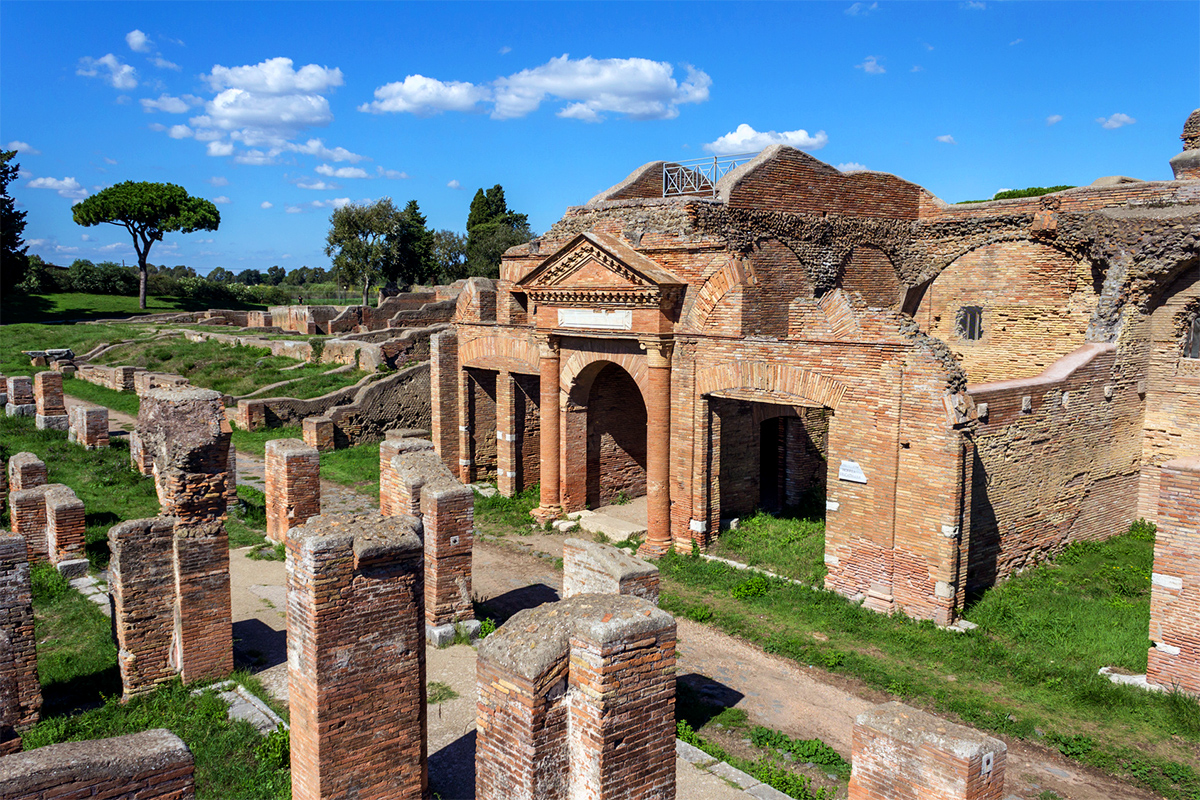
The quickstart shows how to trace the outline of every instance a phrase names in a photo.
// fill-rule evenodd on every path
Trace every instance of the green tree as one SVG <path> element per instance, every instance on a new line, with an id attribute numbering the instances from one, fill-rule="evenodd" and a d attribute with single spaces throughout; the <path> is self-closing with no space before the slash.
<path id="1" fill-rule="evenodd" d="M 214 282 L 224 284 L 229 284 L 234 282 L 235 278 L 234 274 L 230 271 L 222 267 L 216 267 L 207 276 L 208 280 Z"/>
<path id="2" fill-rule="evenodd" d="M 513 212 L 508 208 L 502 185 L 498 184 L 486 191 L 479 189 L 472 201 L 467 220 L 466 254 L 468 274 L 473 276 L 498 277 L 501 257 L 508 248 L 528 242 L 533 236 L 528 224 L 527 215 Z"/>
<path id="3" fill-rule="evenodd" d="M 369 290 L 373 281 L 388 280 L 408 284 L 420 282 L 432 273 L 432 235 L 425 226 L 425 219 L 415 201 L 410 201 L 403 211 L 398 210 L 391 199 L 386 197 L 370 204 L 348 204 L 332 212 L 324 253 L 332 259 L 335 278 L 341 285 L 362 285 L 362 306 L 368 305 Z"/>
<path id="4" fill-rule="evenodd" d="M 236 275 L 235 282 L 247 286 L 253 286 L 263 284 L 263 275 L 258 269 L 246 269 Z"/>
<path id="5" fill-rule="evenodd" d="M 200 230 L 216 230 L 220 223 L 220 215 L 215 205 L 208 200 L 190 196 L 185 189 L 175 184 L 125 181 L 98 192 L 73 207 L 73 216 L 76 223 L 85 226 L 107 223 L 125 227 L 132 237 L 139 264 L 139 308 L 146 309 L 147 259 L 151 246 L 168 232 L 188 233 Z"/>
<path id="6" fill-rule="evenodd" d="M 285 269 L 275 264 L 267 270 L 265 278 L 266 283 L 273 286 L 277 286 L 281 284 L 285 277 L 286 273 Z"/>
<path id="7" fill-rule="evenodd" d="M 26 223 L 26 212 L 16 209 L 14 199 L 8 195 L 8 184 L 19 175 L 19 165 L 12 161 L 18 153 L 14 150 L 0 150 L 0 294 L 6 293 L 22 282 L 28 265 L 27 248 L 24 244 L 23 234 Z"/>
<path id="8" fill-rule="evenodd" d="M 467 276 L 467 239 L 465 235 L 451 230 L 443 229 L 434 232 L 433 253 L 433 258 L 438 274 L 438 280 L 442 283 L 451 283 Z"/>

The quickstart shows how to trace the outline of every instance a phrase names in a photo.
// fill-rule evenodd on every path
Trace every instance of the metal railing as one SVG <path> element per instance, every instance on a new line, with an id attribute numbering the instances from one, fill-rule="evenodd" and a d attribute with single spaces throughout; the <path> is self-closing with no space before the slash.
<path id="1" fill-rule="evenodd" d="M 702 195 L 715 196 L 717 184 L 723 176 L 733 169 L 753 159 L 758 152 L 716 156 L 715 157 L 663 163 L 663 197 L 686 195 Z"/>

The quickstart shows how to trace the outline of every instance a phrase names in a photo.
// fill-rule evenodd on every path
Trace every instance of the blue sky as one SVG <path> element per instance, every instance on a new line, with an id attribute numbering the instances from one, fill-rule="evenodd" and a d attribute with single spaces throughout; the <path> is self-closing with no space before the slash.
<path id="1" fill-rule="evenodd" d="M 1087 183 L 1105 174 L 1167 180 L 1183 122 L 1200 103 L 1200 2 L 850 2 L 791 3 L 398 3 L 0 2 L 0 146 L 19 149 L 22 174 L 8 189 L 27 212 L 29 251 L 64 265 L 76 258 L 136 262 L 127 233 L 111 225 L 83 229 L 71 222 L 71 203 L 120 180 L 169 181 L 217 202 L 223 220 L 218 232 L 169 236 L 150 252 L 153 263 L 188 264 L 200 270 L 329 265 L 322 251 L 330 210 L 339 203 L 377 199 L 417 200 L 432 227 L 462 230 L 474 190 L 501 183 L 512 208 L 529 214 L 532 228 L 542 232 L 563 214 L 647 161 L 756 150 L 774 141 L 790 143 L 835 166 L 887 171 L 918 183 L 949 202 L 987 197 L 1002 188 Z"/>

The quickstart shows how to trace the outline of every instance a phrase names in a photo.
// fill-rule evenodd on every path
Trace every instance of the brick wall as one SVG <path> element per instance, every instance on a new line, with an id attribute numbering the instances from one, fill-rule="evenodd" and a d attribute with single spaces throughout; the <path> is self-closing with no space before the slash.
<path id="1" fill-rule="evenodd" d="M 9 505 L 11 529 L 12 533 L 22 536 L 28 547 L 28 559 L 34 563 L 48 560 L 49 554 L 46 538 L 46 493 L 50 487 L 58 484 L 45 484 L 33 488 L 10 492 Z"/>
<path id="2" fill-rule="evenodd" d="M 32 453 L 22 452 L 14 455 L 8 460 L 7 470 L 9 491 L 17 491 L 42 485 L 47 482 L 47 472 L 45 464 Z"/>
<path id="3" fill-rule="evenodd" d="M 327 417 L 314 417 L 305 417 L 302 423 L 302 436 L 304 443 L 320 452 L 324 452 L 336 449 L 334 428 L 333 421 Z"/>
<path id="4" fill-rule="evenodd" d="M 18 535 L 0 531 L 0 645 L 0 716 L 0 756 L 19 751 L 21 746 L 19 732 L 38 722 L 42 701 L 38 672 L 28 558 L 25 541 Z M 9 760 L 1 758 L 0 765 Z"/>
<path id="5" fill-rule="evenodd" d="M 469 427 L 469 472 L 463 479 L 468 482 L 481 481 L 492 481 L 496 480 L 497 458 L 496 433 L 497 429 L 496 389 L 497 372 L 469 368 L 466 372 L 467 390 L 467 413 L 464 419 L 470 420 Z"/>
<path id="6" fill-rule="evenodd" d="M 594 508 L 611 503 L 623 493 L 627 497 L 640 497 L 646 495 L 646 407 L 638 387 L 628 373 L 613 364 L 601 370 L 594 380 L 587 406 L 587 503 Z"/>
<path id="7" fill-rule="evenodd" d="M 852 750 L 852 773 L 849 785 L 849 800 L 1000 800 L 1004 795 L 1006 744 L 964 726 L 950 723 L 897 702 L 889 702 L 863 713 L 854 722 Z"/>
<path id="8" fill-rule="evenodd" d="M 68 426 L 67 413 L 63 398 L 62 373 L 50 371 L 43 371 L 35 374 L 33 383 L 36 409 L 36 424 L 38 429 L 66 430 Z"/>
<path id="9" fill-rule="evenodd" d="M 582 594 L 616 594 L 637 596 L 657 605 L 659 593 L 659 572 L 656 566 L 612 545 L 569 537 L 563 544 L 563 599 Z"/>
<path id="10" fill-rule="evenodd" d="M 109 417 L 108 408 L 76 405 L 68 413 L 69 421 L 68 436 L 69 440 L 88 449 L 95 449 L 109 446 Z"/>
<path id="11" fill-rule="evenodd" d="M 46 522 L 46 543 L 49 560 L 55 564 L 65 561 L 86 558 L 85 548 L 86 522 L 84 505 L 70 488 L 57 484 L 51 484 L 44 494 Z"/>
<path id="12" fill-rule="evenodd" d="M 267 537 L 276 542 L 285 541 L 288 531 L 320 513 L 321 493 L 319 455 L 317 448 L 295 439 L 275 439 L 266 443 L 265 490 Z"/>
<path id="13" fill-rule="evenodd" d="M 290 533 L 288 540 L 288 646 L 292 789 L 295 800 L 354 796 L 422 800 L 428 795 L 426 674 L 423 624 L 422 549 L 413 517 L 368 515 L 320 515 Z"/>
<path id="14" fill-rule="evenodd" d="M 409 437 L 409 431 L 390 432 L 380 446 L 380 513 L 386 516 L 401 514 L 419 515 L 419 491 L 415 494 L 406 482 L 402 484 L 400 477 L 400 469 L 393 466 L 393 459 L 402 453 L 419 452 L 425 451 L 433 456 L 433 445 L 431 441 Z"/>
<path id="15" fill-rule="evenodd" d="M 1149 650 L 1147 678 L 1150 683 L 1168 687 L 1177 686 L 1193 694 L 1200 694 L 1200 458 L 1174 460 L 1162 466 L 1159 484 L 1160 502 L 1152 582 L 1150 636 L 1155 645 Z"/>
<path id="16" fill-rule="evenodd" d="M 76 378 L 117 391 L 134 391 L 134 377 L 139 372 L 144 371 L 144 368 L 129 366 L 106 366 L 86 364 L 80 367 L 75 376 Z"/>
<path id="17" fill-rule="evenodd" d="M 458 392 L 458 336 L 452 331 L 447 331 L 431 337 L 430 364 L 430 384 L 431 398 L 438 398 L 437 402 L 431 402 L 430 429 L 435 448 L 445 464 L 456 473 L 459 467 L 459 428 L 460 422 Z"/>
<path id="18" fill-rule="evenodd" d="M 476 757 L 476 799 L 481 800 L 558 800 L 572 797 L 611 798 L 674 798 L 675 792 L 674 714 L 675 620 L 642 598 L 616 595 L 581 595 L 518 613 L 480 645 L 477 666 L 478 707 Z"/>
<path id="19" fill-rule="evenodd" d="M 172 387 L 149 389 L 142 395 L 136 427 L 138 446 L 134 459 L 151 464 L 163 515 L 177 517 L 185 526 L 224 518 L 227 506 L 230 463 L 231 428 L 226 420 L 221 394 L 205 389 Z"/>
<path id="20" fill-rule="evenodd" d="M 93 797 L 108 800 L 189 800 L 194 797 L 194 760 L 190 751 L 180 738 L 164 728 L 112 738 L 56 744 L 17 754 L 0 760 L 0 795 L 9 800 L 52 800 Z"/>

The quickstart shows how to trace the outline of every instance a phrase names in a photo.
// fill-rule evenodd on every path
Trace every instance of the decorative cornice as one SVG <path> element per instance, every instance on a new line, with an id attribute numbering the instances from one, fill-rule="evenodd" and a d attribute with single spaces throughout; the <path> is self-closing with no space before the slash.
<path id="1" fill-rule="evenodd" d="M 585 241 L 578 246 L 556 263 L 551 264 L 530 284 L 525 287 L 527 291 L 559 284 L 589 260 L 594 260 L 619 277 L 636 286 L 647 286 L 646 280 L 619 261 L 595 245 Z"/>
<path id="2" fill-rule="evenodd" d="M 660 290 L 649 286 L 642 288 L 621 289 L 617 288 L 577 289 L 560 289 L 529 287 L 526 292 L 540 305 L 565 306 L 593 306 L 597 305 L 646 307 L 658 306 L 664 293 Z"/>

